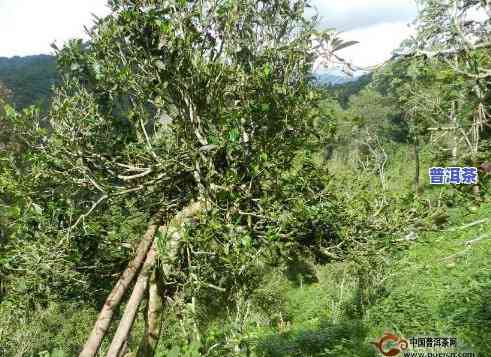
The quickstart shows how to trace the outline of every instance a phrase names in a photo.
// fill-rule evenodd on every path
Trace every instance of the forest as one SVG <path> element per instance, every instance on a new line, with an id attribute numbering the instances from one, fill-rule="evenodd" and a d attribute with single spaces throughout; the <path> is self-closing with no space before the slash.
<path id="1" fill-rule="evenodd" d="M 55 50 L 56 56 L 0 58 L 0 356 L 57 357 L 339 356 L 343 357 L 410 356 L 491 356 L 491 2 L 484 0 L 419 0 L 415 36 L 404 41 L 389 60 L 357 80 L 330 86 L 315 80 L 314 69 L 319 60 L 352 72 L 354 67 L 340 55 L 356 41 L 344 41 L 335 29 L 320 30 L 317 16 L 306 16 L 310 0 L 109 0 L 110 15 L 95 20 L 88 32 L 90 40 L 73 39 Z M 477 168 L 476 182 L 433 184 L 432 168 Z"/>
<path id="2" fill-rule="evenodd" d="M 51 88 L 59 83 L 59 79 L 56 66 L 56 57 L 48 55 L 34 55 L 36 56 L 16 57 L 8 58 L 0 57 L 0 83 L 11 91 L 11 95 L 9 99 L 9 103 L 19 109 L 34 105 L 38 106 L 41 110 L 46 111 L 50 97 L 52 93 Z"/>

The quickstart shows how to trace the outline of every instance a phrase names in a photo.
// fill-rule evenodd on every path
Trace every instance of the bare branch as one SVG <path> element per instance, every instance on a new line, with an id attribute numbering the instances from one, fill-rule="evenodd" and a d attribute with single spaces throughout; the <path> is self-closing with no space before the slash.
<path id="1" fill-rule="evenodd" d="M 152 146 L 147 132 L 144 125 L 143 120 L 140 120 L 140 124 L 146 140 L 148 148 L 150 151 L 155 160 L 158 161 L 158 158 L 154 151 Z"/>
<path id="2" fill-rule="evenodd" d="M 98 199 L 86 213 L 81 215 L 77 220 L 69 229 L 69 231 L 73 230 L 75 228 L 79 225 L 81 221 L 90 215 L 101 203 L 109 197 L 107 194 L 104 194 Z"/>
<path id="3" fill-rule="evenodd" d="M 147 176 L 153 172 L 152 168 L 148 168 L 147 170 L 138 174 L 133 175 L 129 176 L 125 176 L 119 175 L 117 177 L 122 180 L 125 181 L 130 181 L 135 179 L 140 178 Z"/>
<path id="4" fill-rule="evenodd" d="M 144 167 L 138 167 L 131 165 L 119 163 L 115 163 L 115 165 L 120 167 L 125 168 L 128 170 L 126 171 L 131 171 L 140 172 L 149 170 L 152 168 Z"/>

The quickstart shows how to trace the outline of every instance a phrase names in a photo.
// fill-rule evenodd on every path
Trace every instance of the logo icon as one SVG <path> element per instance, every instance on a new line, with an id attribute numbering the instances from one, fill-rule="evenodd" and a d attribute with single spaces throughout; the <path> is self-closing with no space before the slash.
<path id="1" fill-rule="evenodd" d="M 400 337 L 389 332 L 385 332 L 383 338 L 382 336 L 378 342 L 371 342 L 379 351 L 382 355 L 387 356 L 396 356 L 404 350 L 408 349 L 408 342 Z"/>

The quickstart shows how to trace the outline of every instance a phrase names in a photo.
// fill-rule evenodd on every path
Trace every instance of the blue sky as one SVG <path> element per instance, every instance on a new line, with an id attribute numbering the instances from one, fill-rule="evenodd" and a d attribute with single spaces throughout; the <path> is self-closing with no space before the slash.
<path id="1" fill-rule="evenodd" d="M 91 12 L 101 17 L 108 13 L 105 0 L 0 0 L 0 56 L 28 55 L 51 52 L 50 43 L 55 42 L 60 45 L 69 38 L 84 36 L 83 25 L 91 26 L 92 20 Z M 415 0 L 312 0 L 313 5 L 317 8 L 319 14 L 323 19 L 321 23 L 323 27 L 334 27 L 343 32 L 342 36 L 346 39 L 360 41 L 361 43 L 343 51 L 342 55 L 350 60 L 355 64 L 361 66 L 368 66 L 375 65 L 384 61 L 390 57 L 391 51 L 395 49 L 403 39 L 411 35 L 412 31 L 407 25 L 415 18 L 416 12 Z"/>

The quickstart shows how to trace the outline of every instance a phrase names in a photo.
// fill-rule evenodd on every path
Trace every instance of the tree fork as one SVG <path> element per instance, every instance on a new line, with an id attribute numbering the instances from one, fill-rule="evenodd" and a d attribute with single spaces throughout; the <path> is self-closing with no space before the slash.
<path id="1" fill-rule="evenodd" d="M 123 273 L 105 302 L 92 331 L 79 356 L 80 357 L 92 357 L 96 356 L 105 335 L 109 327 L 116 308 L 120 303 L 125 293 L 144 261 L 151 246 L 158 227 L 157 221 L 159 221 L 161 217 L 154 217 L 137 249 L 136 254 Z"/>
<path id="2" fill-rule="evenodd" d="M 137 356 L 140 357 L 153 357 L 161 335 L 163 306 L 163 298 L 159 293 L 159 288 L 157 271 L 154 271 L 152 275 L 148 289 L 147 320 L 146 318 L 145 332 L 140 345 Z M 163 274 L 164 278 L 170 274 L 173 268 L 174 262 L 178 252 L 179 244 L 181 237 L 181 226 L 190 218 L 194 216 L 206 206 L 201 202 L 197 202 L 192 204 L 179 213 L 168 227 L 161 227 L 160 230 L 167 238 L 165 247 L 166 255 L 161 260 L 160 270 Z"/>

